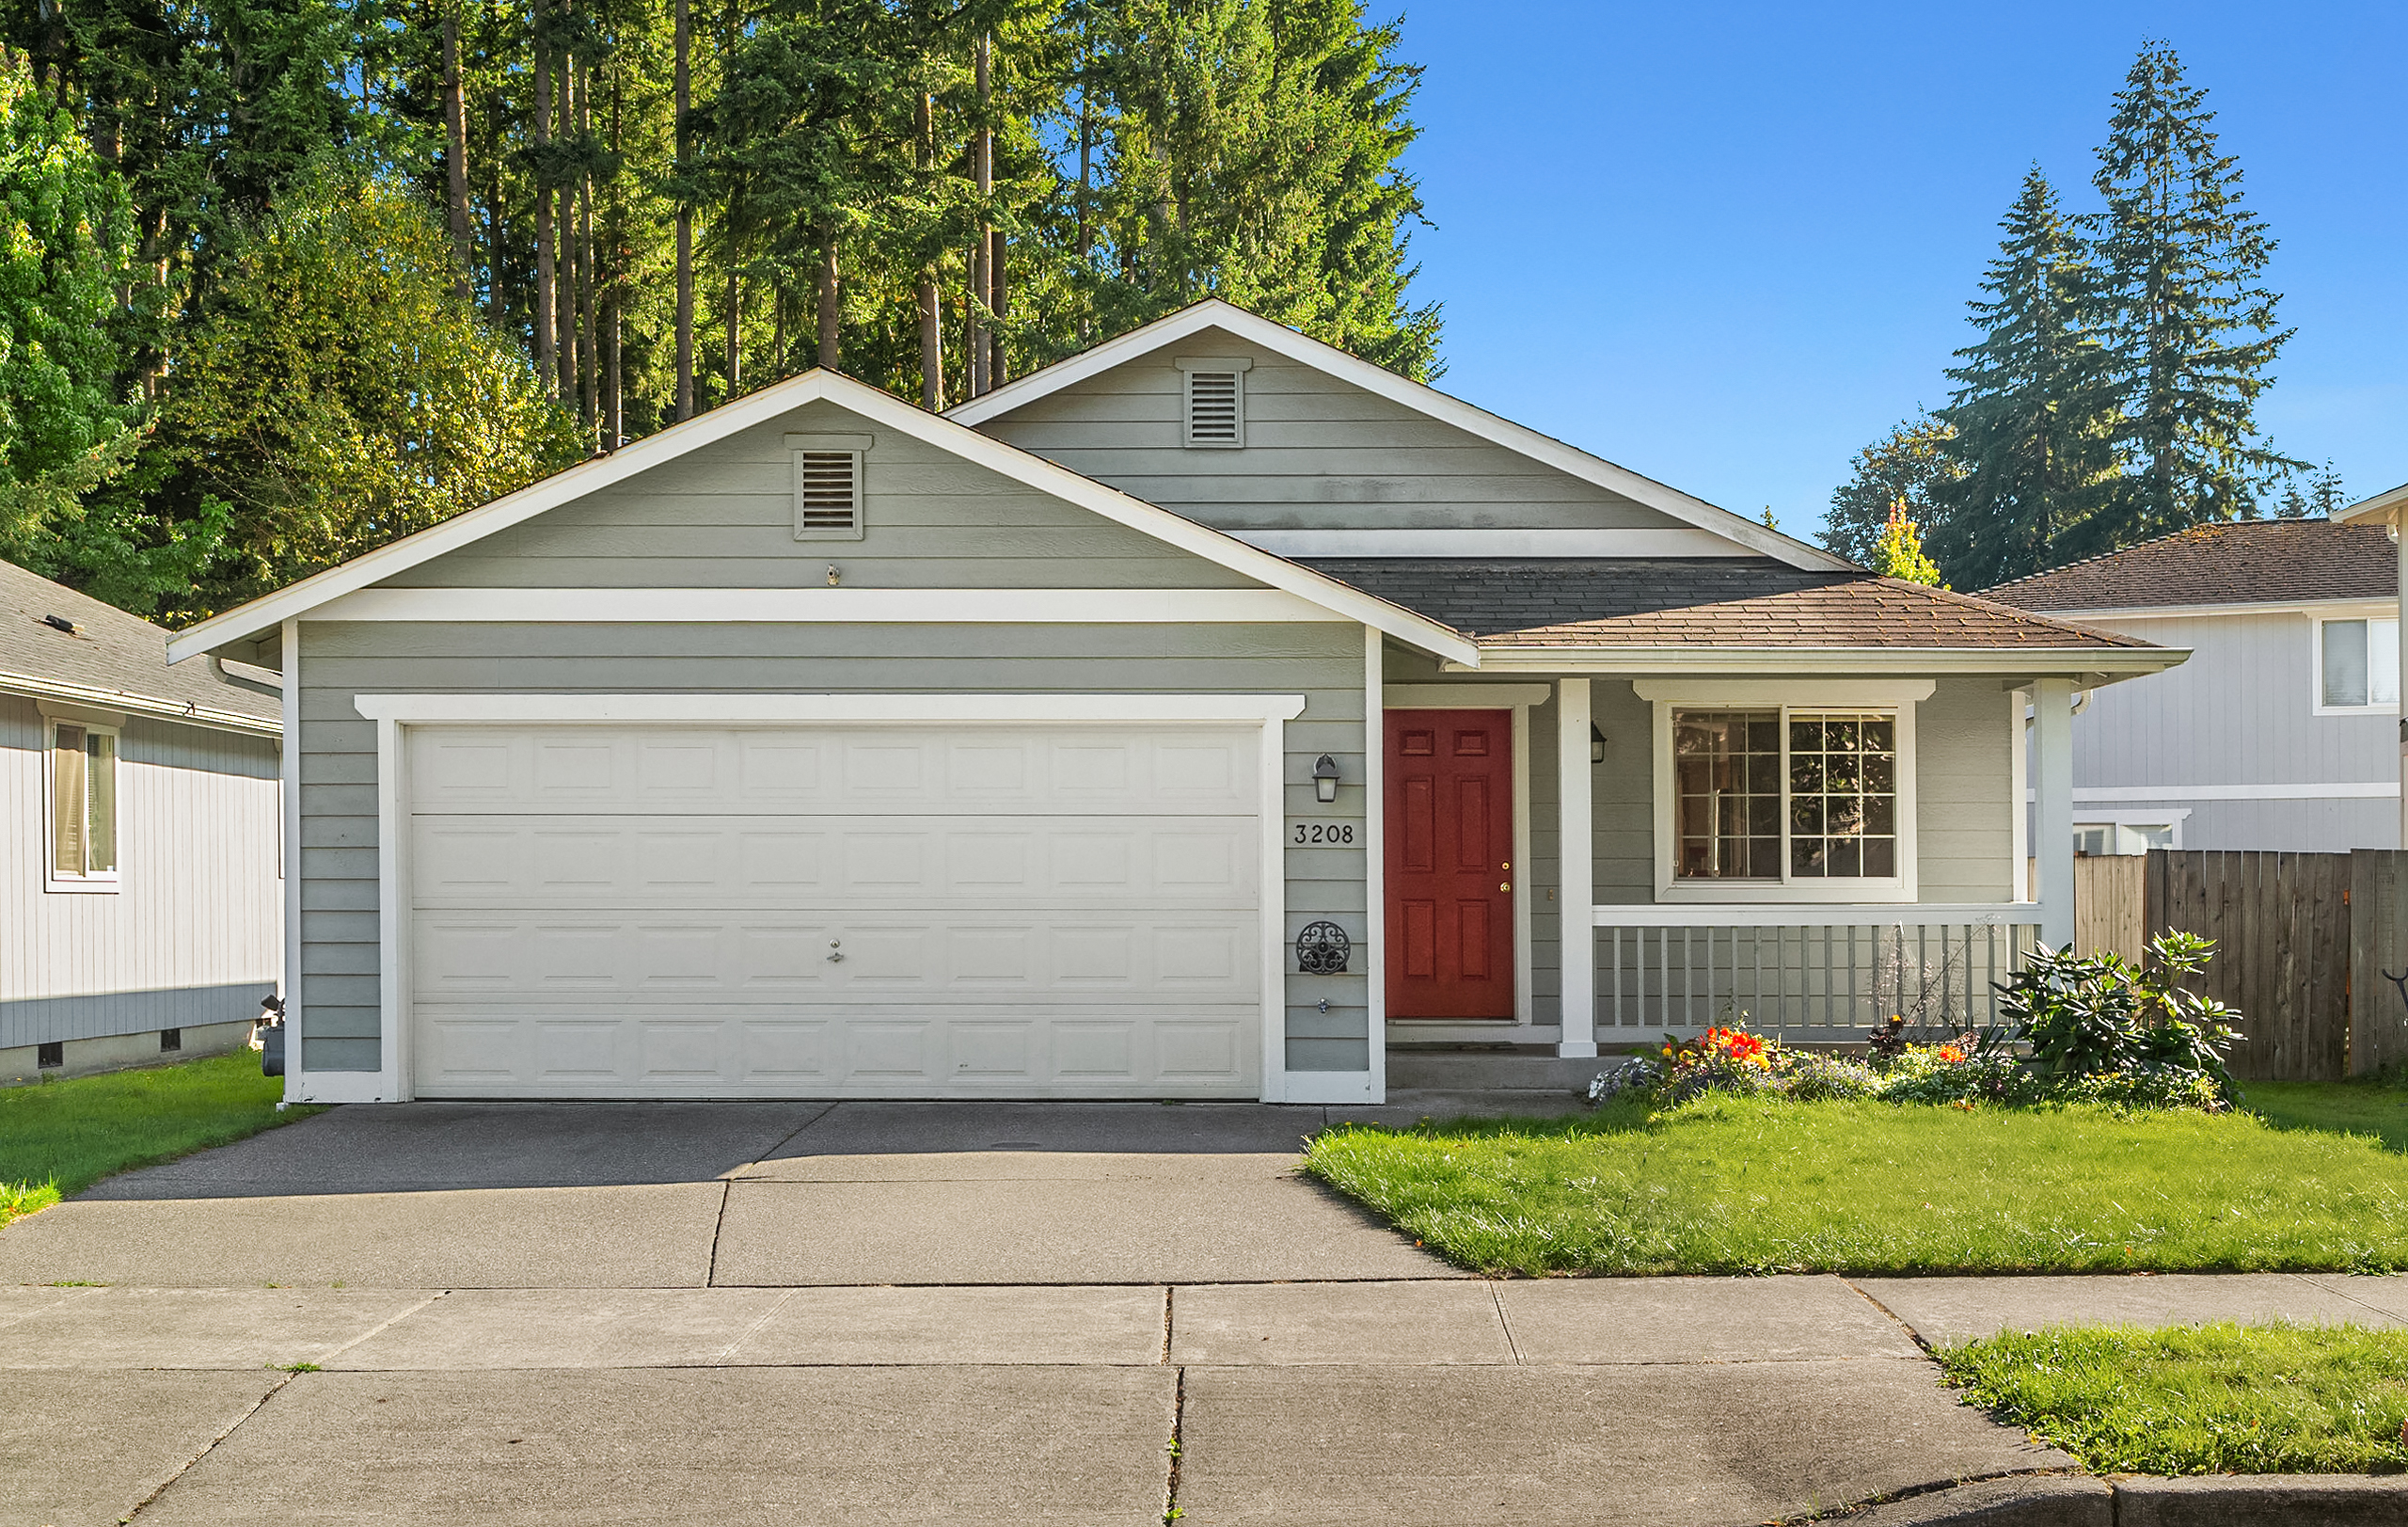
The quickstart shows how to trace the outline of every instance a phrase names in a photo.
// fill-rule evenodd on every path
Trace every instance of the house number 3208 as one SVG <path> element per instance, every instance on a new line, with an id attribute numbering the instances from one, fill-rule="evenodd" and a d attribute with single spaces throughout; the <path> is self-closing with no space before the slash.
<path id="1" fill-rule="evenodd" d="M 1356 825 L 1353 823 L 1291 822 L 1291 844 L 1313 846 L 1351 846 L 1356 842 Z"/>

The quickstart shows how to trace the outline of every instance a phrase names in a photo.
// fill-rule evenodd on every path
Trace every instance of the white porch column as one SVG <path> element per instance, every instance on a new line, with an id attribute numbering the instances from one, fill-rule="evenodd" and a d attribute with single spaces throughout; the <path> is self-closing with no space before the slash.
<path id="1" fill-rule="evenodd" d="M 2395 511 L 2390 529 L 2397 546 L 2400 584 L 2399 640 L 2402 676 L 2408 676 L 2408 513 Z M 2408 693 L 2403 693 L 2399 730 L 2399 744 L 2401 765 L 2400 828 L 2400 847 L 2408 848 Z M 2402 682 L 2402 690 L 2408 692 L 2408 682 Z"/>
<path id="2" fill-rule="evenodd" d="M 2071 767 L 2071 681 L 2061 676 L 2036 679 L 2034 688 L 2035 856 L 2038 872 L 2037 895 L 2044 941 L 2053 948 L 2071 943 L 2074 933 L 2074 860 Z"/>
<path id="3" fill-rule="evenodd" d="M 1598 1053 L 1594 1033 L 1595 973 L 1593 913 L 1592 767 L 1591 760 L 1592 706 L 1591 680 L 1580 676 L 1558 681 L 1558 763 L 1561 1013 L 1559 1057 L 1593 1058 Z"/>

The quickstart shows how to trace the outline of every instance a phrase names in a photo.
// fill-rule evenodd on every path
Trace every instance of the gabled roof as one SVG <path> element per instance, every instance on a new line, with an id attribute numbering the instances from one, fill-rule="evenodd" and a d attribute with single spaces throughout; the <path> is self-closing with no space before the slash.
<path id="1" fill-rule="evenodd" d="M 323 605 L 822 399 L 1131 529 L 1380 630 L 1406 644 L 1453 660 L 1478 662 L 1471 643 L 1442 625 L 1169 511 L 1154 506 L 838 373 L 816 369 L 764 389 L 276 592 L 177 633 L 167 642 L 168 661 L 178 661 L 259 634 Z"/>
<path id="2" fill-rule="evenodd" d="M 2390 600 L 2398 596 L 2398 556 L 2379 519 L 2356 524 L 2305 517 L 2207 524 L 2006 583 L 1988 591 L 1986 596 L 2025 610 L 2098 612 L 2171 608 L 2305 603 L 2333 600 Z"/>
<path id="3" fill-rule="evenodd" d="M 264 682 L 231 676 L 212 664 L 170 669 L 163 653 L 167 632 L 147 621 L 9 564 L 0 563 L 0 628 L 8 633 L 0 643 L 0 692 L 74 702 L 107 709 L 176 719 L 211 728 L 274 736 L 281 730 L 280 699 Z M 61 631 L 51 620 L 67 622 L 73 629 Z"/>
<path id="4" fill-rule="evenodd" d="M 1208 299 L 1022 377 L 947 411 L 946 418 L 977 426 L 1033 401 L 1205 330 L 1217 328 L 1437 421 L 1793 566 L 1835 571 L 1851 570 L 1852 565 L 1836 556 L 1521 425 L 1218 299 Z"/>

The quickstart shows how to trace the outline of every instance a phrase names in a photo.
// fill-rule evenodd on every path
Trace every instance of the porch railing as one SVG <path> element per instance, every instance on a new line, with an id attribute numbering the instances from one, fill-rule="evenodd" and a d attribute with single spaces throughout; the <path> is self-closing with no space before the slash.
<path id="1" fill-rule="evenodd" d="M 1997 1021 L 1995 983 L 2005 981 L 2039 937 L 2039 909 L 2032 903 L 1833 906 L 1659 904 L 1595 907 L 1596 1038 L 1607 1044 L 1696 1031 L 1742 1019 L 1756 1031 L 1805 1042 L 1860 1039 L 1895 1015 L 1923 1036 L 1957 1032 Z"/>

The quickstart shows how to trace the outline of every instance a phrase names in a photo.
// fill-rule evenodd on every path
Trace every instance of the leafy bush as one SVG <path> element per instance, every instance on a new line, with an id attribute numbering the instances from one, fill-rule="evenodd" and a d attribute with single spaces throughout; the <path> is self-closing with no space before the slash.
<path id="1" fill-rule="evenodd" d="M 2233 1089 L 2225 1056 L 2241 1040 L 2237 1014 L 2222 1003 L 2190 993 L 2178 982 L 2203 970 L 2212 953 L 2211 942 L 2186 932 L 2169 932 L 2151 939 L 2144 964 L 2135 967 L 2113 953 L 2076 958 L 2070 949 L 2036 948 L 2002 992 L 1999 1010 L 2015 1025 L 2014 1039 L 2029 1046 L 2031 1064 L 2054 1083 L 2119 1075 L 2162 1078 L 2152 1085 L 2186 1093 L 2202 1077 L 2211 1082 L 2218 1100 L 2229 1103 Z"/>

